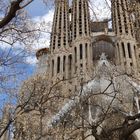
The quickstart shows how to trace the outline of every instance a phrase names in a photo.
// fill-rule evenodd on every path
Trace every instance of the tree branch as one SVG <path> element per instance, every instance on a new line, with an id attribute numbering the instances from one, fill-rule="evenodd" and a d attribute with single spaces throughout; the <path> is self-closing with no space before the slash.
<path id="1" fill-rule="evenodd" d="M 24 8 L 32 2 L 34 0 L 31 0 L 27 3 L 25 5 L 21 6 L 19 5 L 25 0 L 19 0 L 11 2 L 11 4 L 9 10 L 7 14 L 0 22 L 0 28 L 2 28 L 10 22 L 16 15 L 17 11 Z"/>

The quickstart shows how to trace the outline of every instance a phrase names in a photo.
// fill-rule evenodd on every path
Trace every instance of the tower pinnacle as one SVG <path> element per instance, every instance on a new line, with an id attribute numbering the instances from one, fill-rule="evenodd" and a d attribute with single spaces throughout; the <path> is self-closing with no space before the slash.
<path id="1" fill-rule="evenodd" d="M 69 9 L 68 4 L 68 0 L 56 0 L 55 3 L 55 10 L 53 24 L 52 30 L 51 41 L 51 53 L 54 52 L 54 51 L 64 47 L 65 48 L 69 46 L 69 41 L 70 37 L 69 32 L 69 22 L 68 7 Z"/>
<path id="2" fill-rule="evenodd" d="M 124 70 L 125 71 L 129 74 L 133 74 L 137 75 L 138 69 L 137 54 L 138 50 L 135 37 L 134 34 L 134 30 L 132 22 L 130 16 L 129 11 L 130 7 L 129 2 L 128 0 L 112 0 L 112 16 L 113 22 L 112 20 L 113 25 L 113 29 L 118 39 L 116 46 L 116 50 L 118 55 L 117 56 L 117 61 L 119 65 L 121 65 Z"/>
<path id="3" fill-rule="evenodd" d="M 76 39 L 79 36 L 89 36 L 90 34 L 90 29 L 89 25 L 90 19 L 89 13 L 88 0 L 73 0 L 72 7 L 72 40 Z"/>

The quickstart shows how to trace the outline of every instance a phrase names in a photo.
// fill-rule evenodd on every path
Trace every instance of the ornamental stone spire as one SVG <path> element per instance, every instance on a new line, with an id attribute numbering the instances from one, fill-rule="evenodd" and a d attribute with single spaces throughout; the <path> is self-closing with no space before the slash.
<path id="1" fill-rule="evenodd" d="M 73 58 L 73 62 L 74 66 L 72 71 L 74 74 L 78 74 L 82 71 L 85 75 L 87 71 L 89 71 L 90 68 L 92 63 L 91 62 L 91 42 L 90 18 L 89 11 L 88 0 L 73 0 L 72 5 L 72 40 Z"/>
<path id="2" fill-rule="evenodd" d="M 70 36 L 69 19 L 69 5 L 68 0 L 56 0 L 55 3 L 55 10 L 53 22 L 52 33 L 51 37 L 50 54 L 49 64 L 50 70 L 50 76 L 51 78 L 54 77 L 54 82 L 57 78 L 58 79 L 66 78 L 67 72 L 68 71 L 66 66 L 66 62 L 68 65 L 68 56 L 69 52 L 68 50 L 70 45 L 69 44 L 70 40 Z"/>
<path id="3" fill-rule="evenodd" d="M 80 36 L 89 36 L 90 34 L 90 20 L 89 11 L 88 0 L 73 0 L 72 5 L 72 40 L 74 40 Z"/>
<path id="4" fill-rule="evenodd" d="M 55 10 L 53 22 L 52 32 L 51 39 L 51 52 L 52 54 L 55 50 L 56 51 L 61 48 L 65 48 L 69 46 L 70 33 L 69 30 L 69 21 L 68 8 L 69 10 L 68 4 L 68 0 L 56 0 L 55 3 Z"/>
<path id="5" fill-rule="evenodd" d="M 120 66 L 121 65 L 125 72 L 126 70 L 127 74 L 132 74 L 137 75 L 138 69 L 138 64 L 137 60 L 138 54 L 138 48 L 136 42 L 135 36 L 134 33 L 134 29 L 130 16 L 129 12 L 130 6 L 129 1 L 127 0 L 112 0 L 112 21 L 113 29 L 118 39 L 116 46 L 117 62 Z"/>

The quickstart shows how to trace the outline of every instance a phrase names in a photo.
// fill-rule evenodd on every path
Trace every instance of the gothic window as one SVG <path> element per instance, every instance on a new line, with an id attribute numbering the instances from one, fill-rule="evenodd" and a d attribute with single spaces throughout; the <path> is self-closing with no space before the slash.
<path id="1" fill-rule="evenodd" d="M 52 78 L 54 75 L 54 60 L 52 60 Z"/>
<path id="2" fill-rule="evenodd" d="M 79 34 L 82 34 L 82 3 L 83 2 L 79 1 Z"/>
<path id="3" fill-rule="evenodd" d="M 115 59 L 114 60 L 115 56 L 115 46 L 113 46 L 113 44 L 107 41 L 102 40 L 100 41 L 99 41 L 95 43 L 92 44 L 92 53 L 93 61 L 95 61 L 99 60 L 100 57 L 102 53 L 106 53 L 105 54 L 107 57 L 107 59 L 111 60 L 113 63 Z"/>
<path id="4" fill-rule="evenodd" d="M 66 56 L 64 56 L 63 59 L 63 72 L 65 72 L 65 68 Z"/>
<path id="5" fill-rule="evenodd" d="M 130 45 L 130 43 L 127 43 L 128 51 L 129 58 L 133 58 L 132 57 Z"/>
<path id="6" fill-rule="evenodd" d="M 60 73 L 60 57 L 58 57 L 57 60 L 57 73 Z"/>
<path id="7" fill-rule="evenodd" d="M 121 43 L 123 52 L 123 56 L 126 57 L 125 51 L 125 47 L 123 42 Z"/>
<path id="8" fill-rule="evenodd" d="M 134 44 L 134 47 L 135 57 L 137 57 L 136 46 Z"/>
<path id="9" fill-rule="evenodd" d="M 81 43 L 80 45 L 80 59 L 84 58 L 83 57 L 83 47 Z"/>
<path id="10" fill-rule="evenodd" d="M 86 2 L 84 2 L 83 7 L 84 12 L 84 16 L 85 28 L 85 34 L 87 34 L 87 23 L 88 25 L 87 21 L 88 23 L 87 19 L 86 8 Z"/>
<path id="11" fill-rule="evenodd" d="M 68 68 L 69 74 L 69 78 L 71 78 L 72 66 L 72 55 L 69 55 L 68 58 L 69 70 Z"/>
<path id="12" fill-rule="evenodd" d="M 74 50 L 75 56 L 75 64 L 77 61 L 77 48 L 75 46 Z"/>
<path id="13" fill-rule="evenodd" d="M 87 48 L 88 44 L 86 42 L 85 47 L 85 57 L 87 58 L 88 53 L 87 52 Z"/>
<path id="14" fill-rule="evenodd" d="M 117 44 L 117 48 L 118 54 L 118 58 L 121 59 L 120 56 L 120 50 L 118 42 Z"/>

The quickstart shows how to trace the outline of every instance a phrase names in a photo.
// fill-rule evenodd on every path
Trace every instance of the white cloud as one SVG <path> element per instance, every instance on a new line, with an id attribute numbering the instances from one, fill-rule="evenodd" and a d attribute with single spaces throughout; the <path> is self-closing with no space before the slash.
<path id="1" fill-rule="evenodd" d="M 53 18 L 54 10 L 52 9 L 50 10 L 49 10 L 47 14 L 43 16 L 40 16 L 33 18 L 33 22 L 36 23 L 36 28 L 39 28 L 41 30 L 39 40 L 35 41 L 34 44 L 33 48 L 36 50 L 40 48 L 49 47 L 50 43 L 50 35 L 52 27 Z"/>
<path id="2" fill-rule="evenodd" d="M 37 63 L 37 59 L 33 56 L 30 56 L 26 58 L 26 62 L 29 64 L 34 65 Z"/>
<path id="3" fill-rule="evenodd" d="M 30 51 L 34 52 L 34 55 L 38 49 L 42 48 L 49 47 L 50 43 L 50 34 L 52 27 L 53 18 L 54 10 L 52 9 L 48 11 L 48 13 L 42 16 L 38 16 L 32 19 L 33 23 L 35 23 L 35 27 L 33 28 L 40 29 L 41 31 L 39 37 L 32 45 L 32 50 Z M 26 62 L 29 64 L 34 65 L 38 62 L 37 61 L 35 54 L 34 56 L 30 56 L 26 58 Z"/>

